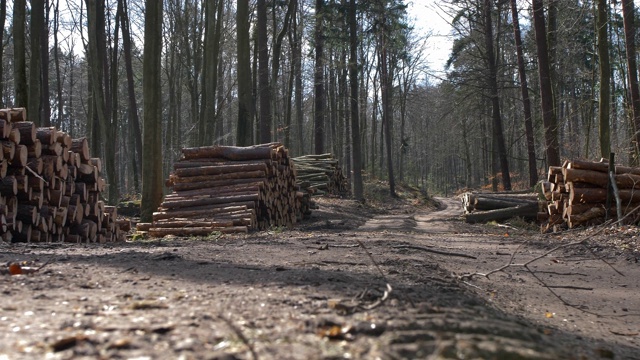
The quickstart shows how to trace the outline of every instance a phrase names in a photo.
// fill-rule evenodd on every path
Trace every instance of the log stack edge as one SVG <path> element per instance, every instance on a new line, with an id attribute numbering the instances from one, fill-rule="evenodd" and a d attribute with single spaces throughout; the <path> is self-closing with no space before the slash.
<path id="1" fill-rule="evenodd" d="M 599 161 L 570 160 L 565 162 L 561 167 L 549 167 L 547 180 L 542 182 L 542 191 L 548 202 L 546 213 L 540 215 L 547 230 L 555 226 L 565 226 L 569 228 L 601 224 L 607 219 L 617 219 L 616 200 L 614 196 L 610 196 L 610 208 L 606 207 L 607 193 L 607 187 L 609 183 L 609 163 L 603 160 Z M 640 168 L 615 165 L 614 176 L 621 202 L 621 210 L 623 216 L 636 209 L 640 204 Z M 633 222 L 638 220 L 636 216 L 629 216 L 628 221 Z"/>
<path id="2" fill-rule="evenodd" d="M 53 127 L 37 127 L 27 117 L 26 108 L 0 109 L 0 110 L 0 141 L 2 148 L 0 152 L 0 235 L 5 242 L 98 242 L 125 241 L 125 235 L 121 228 L 127 226 L 124 221 L 118 221 L 116 207 L 106 206 L 99 196 L 107 186 L 101 174 L 102 159 L 91 157 L 87 138 L 72 139 L 70 135 Z"/>
<path id="3" fill-rule="evenodd" d="M 246 147 L 224 146 L 208 146 L 182 149 L 182 158 L 174 164 L 174 172 L 170 175 L 166 185 L 172 188 L 172 193 L 167 195 L 161 205 L 153 215 L 153 223 L 138 226 L 138 230 L 145 230 L 148 225 L 148 234 L 153 237 L 162 237 L 167 235 L 186 236 L 205 236 L 215 232 L 228 233 L 243 233 L 253 230 L 262 230 L 274 227 L 289 227 L 309 214 L 311 210 L 303 205 L 309 203 L 310 192 L 303 191 L 296 183 L 296 170 L 286 148 L 281 143 L 271 143 Z"/>

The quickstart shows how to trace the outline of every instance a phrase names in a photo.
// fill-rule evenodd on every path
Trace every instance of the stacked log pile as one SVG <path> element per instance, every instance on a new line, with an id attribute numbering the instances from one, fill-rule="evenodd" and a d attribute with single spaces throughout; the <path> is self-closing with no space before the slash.
<path id="1" fill-rule="evenodd" d="M 166 196 L 158 211 L 153 214 L 153 223 L 149 225 L 149 234 L 154 237 L 162 237 L 167 235 L 188 236 L 208 235 L 214 232 L 231 233 L 246 232 L 252 229 L 263 229 L 293 225 L 299 215 L 299 208 L 296 204 L 300 201 L 296 190 L 294 165 L 288 155 L 287 149 L 278 142 L 247 147 L 219 146 L 210 146 L 182 149 L 182 159 L 174 164 L 174 171 L 166 182 L 173 192 Z"/>
<path id="2" fill-rule="evenodd" d="M 301 187 L 307 189 L 313 193 L 318 195 L 327 194 L 343 196 L 348 195 L 350 191 L 349 181 L 343 172 L 338 160 L 334 158 L 332 154 L 321 154 L 319 155 L 307 155 L 296 157 L 292 159 L 296 166 L 297 174 L 296 180 Z"/>
<path id="3" fill-rule="evenodd" d="M 90 156 L 87 138 L 73 139 L 66 133 L 59 131 L 54 127 L 36 127 L 33 122 L 28 121 L 25 108 L 13 109 L 0 109 L 0 141 L 2 148 L 0 152 L 0 232 L 2 239 L 8 242 L 102 242 L 124 240 L 124 235 L 116 221 L 117 213 L 115 207 L 106 206 L 99 198 L 106 185 L 104 179 L 100 176 L 101 160 Z"/>
<path id="4" fill-rule="evenodd" d="M 465 214 L 464 215 L 466 222 L 471 223 L 494 221 L 500 221 L 515 217 L 521 217 L 527 219 L 536 219 L 539 211 L 540 204 L 536 193 L 516 193 L 512 192 L 494 193 L 467 192 L 462 195 L 462 203 Z"/>
<path id="5" fill-rule="evenodd" d="M 611 196 L 611 207 L 607 209 L 606 204 L 609 180 L 609 163 L 602 161 L 598 162 L 574 160 L 565 162 L 562 167 L 550 167 L 547 180 L 542 185 L 542 190 L 548 201 L 547 212 L 547 229 L 555 225 L 565 225 L 570 228 L 583 225 L 596 225 L 604 222 L 605 218 L 616 219 L 617 214 L 615 197 Z M 624 216 L 640 205 L 640 168 L 635 168 L 616 165 L 614 173 L 615 182 L 622 205 L 621 211 Z"/>

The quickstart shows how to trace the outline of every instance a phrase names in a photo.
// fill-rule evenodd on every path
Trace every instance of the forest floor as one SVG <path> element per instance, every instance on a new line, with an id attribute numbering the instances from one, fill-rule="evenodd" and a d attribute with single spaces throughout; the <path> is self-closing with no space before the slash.
<path id="1" fill-rule="evenodd" d="M 398 199 L 390 199 L 381 186 L 370 191 L 367 205 L 344 199 L 320 198 L 311 219 L 288 229 L 276 229 L 244 235 L 153 239 L 111 244 L 0 244 L 0 359 L 412 359 L 640 359 L 640 231 L 637 227 L 597 228 L 543 235 L 536 228 L 514 222 L 506 225 L 470 225 L 460 221 L 460 200 L 453 198 L 431 200 L 405 188 Z M 5 264 L 14 261 L 33 266 L 47 264 L 34 274 L 9 276 Z M 527 267 L 510 267 L 487 278 L 464 274 L 485 273 L 509 263 L 513 253 L 515 264 L 541 257 Z M 574 245 L 543 255 L 558 245 L 588 238 L 585 246 Z"/>

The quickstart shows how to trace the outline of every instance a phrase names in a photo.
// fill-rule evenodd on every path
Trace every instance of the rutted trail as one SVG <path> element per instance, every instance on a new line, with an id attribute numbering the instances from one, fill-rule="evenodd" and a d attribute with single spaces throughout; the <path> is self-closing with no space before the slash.
<path id="1" fill-rule="evenodd" d="M 575 247 L 552 253 L 531 265 L 532 274 L 521 267 L 513 267 L 495 274 L 489 279 L 477 276 L 458 284 L 511 316 L 523 319 L 543 333 L 558 346 L 573 349 L 589 359 L 599 352 L 616 354 L 618 358 L 640 359 L 640 343 L 638 339 L 640 328 L 640 299 L 636 295 L 640 290 L 640 265 L 627 261 L 622 256 L 610 257 L 606 260 L 627 276 L 621 276 L 603 261 L 596 260 L 585 248 Z M 397 243 L 474 255 L 477 259 L 441 256 L 413 251 L 415 256 L 426 256 L 441 269 L 455 276 L 464 274 L 489 272 L 508 263 L 512 254 L 516 253 L 512 263 L 522 263 L 541 255 L 560 244 L 577 240 L 566 238 L 562 235 L 542 235 L 536 232 L 520 230 L 509 226 L 469 225 L 461 220 L 462 209 L 459 199 L 438 198 L 441 210 L 432 212 L 376 217 L 368 221 L 360 230 L 381 232 L 391 248 Z M 581 339 L 589 339 L 590 347 L 579 345 Z M 558 299 L 552 291 L 561 297 L 566 303 Z"/>

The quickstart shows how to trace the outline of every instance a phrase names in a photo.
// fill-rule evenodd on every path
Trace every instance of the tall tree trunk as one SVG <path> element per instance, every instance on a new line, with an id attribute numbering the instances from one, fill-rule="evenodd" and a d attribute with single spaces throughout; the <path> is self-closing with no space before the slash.
<path id="1" fill-rule="evenodd" d="M 271 94 L 269 64 L 268 35 L 267 24 L 267 12 L 265 0 L 257 0 L 257 15 L 258 19 L 257 26 L 258 58 L 258 72 L 260 111 L 260 142 L 267 143 L 271 142 L 272 113 L 271 112 Z"/>
<path id="2" fill-rule="evenodd" d="M 546 150 L 546 155 L 549 166 L 560 166 L 560 159 L 558 139 L 558 128 L 554 105 L 548 50 L 547 46 L 546 29 L 543 4 L 543 0 L 533 0 L 533 15 L 537 52 L 542 112 L 544 127 Z"/>
<path id="3" fill-rule="evenodd" d="M 536 185 L 538 179 L 535 152 L 535 145 L 533 127 L 531 105 L 528 90 L 528 86 L 522 44 L 516 0 L 510 0 L 511 4 L 512 17 L 514 32 L 514 36 L 517 54 L 518 70 L 520 81 L 520 85 L 523 102 L 525 133 L 526 138 L 528 159 L 529 180 L 530 188 Z"/>
<path id="4" fill-rule="evenodd" d="M 76 124 L 74 119 L 75 113 L 73 110 L 73 101 L 75 81 L 74 80 L 74 72 L 70 71 L 69 75 L 68 98 L 69 105 L 68 116 L 69 120 L 68 125 L 68 129 L 69 135 L 73 137 L 75 133 L 74 125 Z M 73 51 L 73 46 L 68 55 L 68 66 L 71 68 L 75 68 L 75 55 Z M 71 44 L 74 44 L 73 39 Z"/>
<path id="5" fill-rule="evenodd" d="M 28 95 L 26 57 L 27 52 L 26 47 L 26 0 L 14 0 L 13 25 L 14 63 L 14 81 L 15 101 L 14 106 L 19 107 L 28 107 Z M 31 115 L 27 114 L 30 117 L 37 115 L 35 114 Z"/>
<path id="6" fill-rule="evenodd" d="M 293 19 L 293 41 L 292 45 L 295 82 L 295 95 L 294 93 L 295 101 L 295 111 L 298 146 L 298 154 L 305 154 L 303 123 L 304 119 L 303 108 L 303 93 L 302 70 L 302 45 L 300 25 L 297 20 L 302 18 L 301 11 L 297 11 Z"/>
<path id="7" fill-rule="evenodd" d="M 271 82 L 272 86 L 277 86 L 280 66 L 280 61 L 282 45 L 285 36 L 289 31 L 292 16 L 294 15 L 297 9 L 297 0 L 291 0 L 289 2 L 283 23 L 282 28 L 276 37 L 273 45 L 273 58 L 271 76 Z M 275 16 L 274 19 L 275 22 Z"/>
<path id="8" fill-rule="evenodd" d="M 93 129 L 92 135 L 94 139 L 100 140 L 98 145 L 92 145 L 92 151 L 94 155 L 99 155 L 102 149 L 100 145 L 104 145 L 104 152 L 107 180 L 110 185 L 109 190 L 109 202 L 115 205 L 119 196 L 117 188 L 118 184 L 116 167 L 115 163 L 117 124 L 111 120 L 112 102 L 111 95 L 110 70 L 117 73 L 117 66 L 114 70 L 108 62 L 108 56 L 106 46 L 105 21 L 105 4 L 103 0 L 93 1 L 87 1 L 89 36 L 89 72 L 93 105 L 96 112 L 97 122 L 97 127 Z"/>
<path id="9" fill-rule="evenodd" d="M 5 29 L 6 16 L 7 12 L 6 7 L 6 0 L 0 0 L 0 29 Z M 0 107 L 5 107 L 6 105 L 4 102 L 4 66 L 0 66 Z M 0 59 L 4 59 L 4 46 L 2 46 L 4 39 L 4 30 L 0 32 Z"/>
<path id="10" fill-rule="evenodd" d="M 237 65 L 238 87 L 238 116 L 236 140 L 239 146 L 246 146 L 251 145 L 253 136 L 253 130 L 252 121 L 253 117 L 252 112 L 253 107 L 252 102 L 251 60 L 250 49 L 250 39 L 249 4 L 249 0 L 237 0 L 236 24 L 237 36 Z"/>
<path id="11" fill-rule="evenodd" d="M 29 118 L 39 126 L 42 124 L 42 116 L 41 112 L 42 108 L 41 100 L 42 86 L 42 69 L 43 65 L 42 60 L 42 49 L 41 45 L 45 24 L 45 0 L 31 0 L 30 37 L 30 52 L 29 75 L 29 97 L 27 113 L 29 114 Z"/>
<path id="12" fill-rule="evenodd" d="M 633 0 L 622 0 L 626 51 L 626 58 L 628 70 L 628 74 L 629 90 L 631 99 L 632 117 L 631 125 L 634 130 L 633 134 L 634 144 L 634 156 L 632 160 L 633 164 L 637 166 L 640 162 L 640 92 L 638 82 L 638 73 L 636 56 L 635 33 L 635 9 Z"/>
<path id="13" fill-rule="evenodd" d="M 325 128 L 325 100 L 324 77 L 324 39 L 323 12 L 324 0 L 316 0 L 315 37 L 315 55 L 314 88 L 315 103 L 314 128 L 315 137 L 314 146 L 314 150 L 316 154 L 321 154 L 325 152 Z"/>
<path id="14" fill-rule="evenodd" d="M 223 7 L 222 1 L 207 1 L 205 4 L 205 32 L 204 63 L 202 81 L 202 109 L 200 114 L 199 131 L 199 145 L 206 145 L 214 139 L 215 133 L 216 94 L 218 77 L 218 65 L 220 49 L 220 36 L 222 20 L 221 16 Z"/>
<path id="15" fill-rule="evenodd" d="M 113 46 L 111 56 L 111 63 L 109 67 L 111 71 L 109 79 L 110 94 L 111 98 L 110 103 L 110 109 L 111 113 L 109 117 L 110 121 L 106 126 L 106 137 L 105 152 L 104 156 L 105 160 L 106 173 L 108 181 L 108 202 L 112 205 L 116 205 L 120 199 L 119 186 L 120 182 L 119 177 L 120 173 L 117 168 L 116 161 L 117 136 L 119 127 L 118 116 L 119 109 L 118 100 L 119 98 L 117 89 L 119 80 L 118 72 L 119 68 L 118 64 L 119 52 L 120 25 L 122 21 L 122 15 L 123 9 L 118 2 L 116 9 L 116 14 L 113 32 Z"/>
<path id="16" fill-rule="evenodd" d="M 161 79 L 159 75 L 161 71 L 162 39 L 163 1 L 147 0 L 145 8 L 145 21 L 143 67 L 143 89 L 144 105 L 143 182 L 141 212 L 141 222 L 151 222 L 153 213 L 161 203 L 163 195 L 162 154 L 162 106 Z"/>
<path id="17" fill-rule="evenodd" d="M 41 89 L 40 96 L 41 112 L 40 117 L 41 121 L 40 124 L 47 127 L 51 126 L 51 105 L 49 99 L 50 86 L 49 77 L 49 63 L 50 59 L 49 52 L 49 30 L 50 8 L 48 4 L 48 0 L 44 0 L 44 16 L 43 27 L 40 36 L 41 64 Z"/>
<path id="18" fill-rule="evenodd" d="M 132 61 L 131 37 L 130 30 L 130 24 L 126 0 L 118 0 L 118 4 L 123 8 L 121 26 L 123 35 L 123 47 L 127 81 L 129 112 L 129 120 L 132 131 L 133 141 L 135 148 L 133 159 L 135 159 L 133 168 L 134 176 L 134 187 L 137 193 L 140 191 L 140 187 L 139 174 L 141 173 L 142 159 L 142 136 L 135 91 L 134 79 Z"/>
<path id="19" fill-rule="evenodd" d="M 382 132 L 386 149 L 387 170 L 390 195 L 396 198 L 394 173 L 393 166 L 391 129 L 393 120 L 393 109 L 392 105 L 393 95 L 393 75 L 389 60 L 387 35 L 383 29 L 380 35 L 380 48 L 379 52 L 380 62 L 380 76 L 382 103 Z M 381 23 L 386 25 L 386 19 L 383 13 Z"/>
<path id="20" fill-rule="evenodd" d="M 499 159 L 500 169 L 502 173 L 502 180 L 505 191 L 511 190 L 511 184 L 508 161 L 501 115 L 499 93 L 498 95 L 497 73 L 497 69 L 495 56 L 493 38 L 492 13 L 492 0 L 485 0 L 484 8 L 485 26 L 485 42 L 489 75 L 487 80 L 489 84 L 492 108 L 492 113 L 493 135 L 494 139 L 497 158 Z"/>
<path id="21" fill-rule="evenodd" d="M 60 63 L 60 52 L 58 34 L 60 22 L 60 8 L 59 6 L 60 0 L 56 0 L 54 11 L 54 27 L 53 31 L 54 41 L 54 58 L 56 77 L 56 87 L 57 109 L 56 108 L 57 115 L 55 124 L 53 124 L 61 129 L 64 117 L 64 101 L 63 94 L 62 73 Z"/>
<path id="22" fill-rule="evenodd" d="M 351 144 L 352 152 L 351 156 L 352 164 L 352 188 L 354 198 L 359 201 L 364 201 L 362 173 L 362 155 L 359 118 L 359 93 L 358 70 L 358 58 L 357 54 L 358 48 L 357 17 L 357 13 L 356 0 L 349 0 L 349 6 L 348 15 L 350 47 L 349 71 L 350 91 Z"/>
<path id="23" fill-rule="evenodd" d="M 599 85 L 600 89 L 599 96 L 599 134 L 601 157 L 608 158 L 611 151 L 610 136 L 610 124 L 609 120 L 610 112 L 610 76 L 611 72 L 609 56 L 608 25 L 608 4 L 607 0 L 598 0 L 598 7 L 597 26 L 599 70 Z"/>

